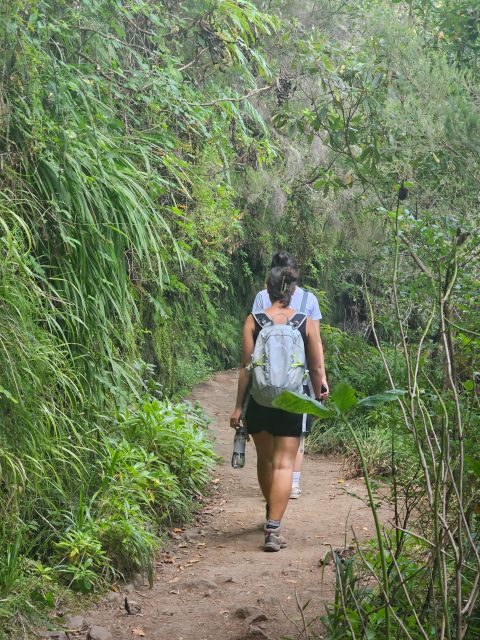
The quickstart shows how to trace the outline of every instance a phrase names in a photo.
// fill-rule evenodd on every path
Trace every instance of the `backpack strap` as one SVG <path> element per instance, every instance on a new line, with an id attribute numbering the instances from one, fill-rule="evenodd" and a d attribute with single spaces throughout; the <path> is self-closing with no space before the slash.
<path id="1" fill-rule="evenodd" d="M 294 329 L 298 329 L 306 322 L 307 316 L 306 314 L 302 312 L 297 312 L 291 319 L 290 317 L 289 323 Z"/>
<path id="2" fill-rule="evenodd" d="M 303 314 L 305 313 L 306 309 L 307 302 L 308 298 L 308 291 L 304 290 L 300 307 L 299 311 Z"/>
<path id="3" fill-rule="evenodd" d="M 269 324 L 273 324 L 273 323 L 271 319 L 267 314 L 263 312 L 258 312 L 260 313 L 252 313 L 253 316 L 258 325 L 262 328 L 269 325 Z"/>

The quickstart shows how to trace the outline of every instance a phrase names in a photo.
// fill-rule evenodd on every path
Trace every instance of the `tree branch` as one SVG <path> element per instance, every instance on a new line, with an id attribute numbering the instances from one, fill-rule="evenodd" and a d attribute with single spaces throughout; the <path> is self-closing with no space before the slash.
<path id="1" fill-rule="evenodd" d="M 409 239 L 402 234 L 398 234 L 400 239 L 407 247 L 412 258 L 417 265 L 423 273 L 425 273 L 428 277 L 432 279 L 433 277 L 432 273 L 415 252 Z"/>

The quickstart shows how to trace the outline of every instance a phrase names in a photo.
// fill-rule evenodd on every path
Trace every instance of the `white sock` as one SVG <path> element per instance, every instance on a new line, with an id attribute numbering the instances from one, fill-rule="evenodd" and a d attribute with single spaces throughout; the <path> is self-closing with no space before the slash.
<path id="1" fill-rule="evenodd" d="M 294 470 L 292 478 L 292 488 L 299 488 L 301 473 L 302 472 L 295 472 Z"/>

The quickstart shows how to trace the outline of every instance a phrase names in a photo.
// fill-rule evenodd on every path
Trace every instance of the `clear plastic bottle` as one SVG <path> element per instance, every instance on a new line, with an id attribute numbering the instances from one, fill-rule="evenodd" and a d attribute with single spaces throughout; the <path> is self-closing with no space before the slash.
<path id="1" fill-rule="evenodd" d="M 238 426 L 235 431 L 234 444 L 231 462 L 231 466 L 234 468 L 243 468 L 245 464 L 245 454 L 247 438 L 248 437 L 246 429 L 244 426 Z"/>

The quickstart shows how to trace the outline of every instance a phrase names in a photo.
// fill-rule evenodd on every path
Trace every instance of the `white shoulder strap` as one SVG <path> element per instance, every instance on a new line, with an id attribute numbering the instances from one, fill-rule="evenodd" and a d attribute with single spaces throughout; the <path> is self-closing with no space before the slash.
<path id="1" fill-rule="evenodd" d="M 300 307 L 299 311 L 302 313 L 305 313 L 308 297 L 308 291 L 304 290 Z"/>

